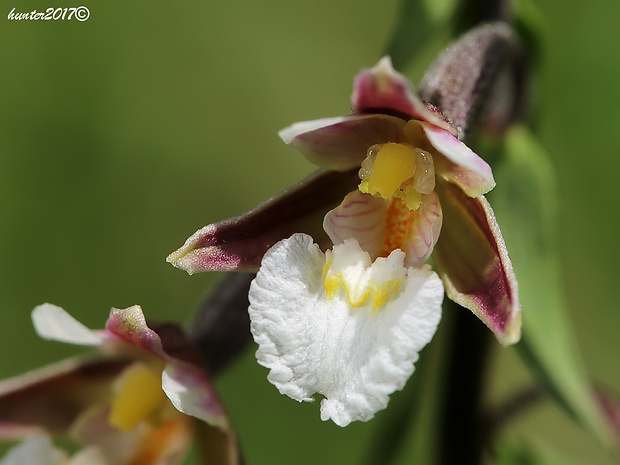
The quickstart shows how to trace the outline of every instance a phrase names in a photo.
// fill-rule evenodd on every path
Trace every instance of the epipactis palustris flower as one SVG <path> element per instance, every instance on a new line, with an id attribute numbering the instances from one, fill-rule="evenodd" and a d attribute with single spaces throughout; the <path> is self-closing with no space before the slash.
<path id="1" fill-rule="evenodd" d="M 59 307 L 44 303 L 33 310 L 32 317 L 36 332 L 45 339 L 96 347 L 100 350 L 99 354 L 65 361 L 0 383 L 0 438 L 9 439 L 27 438 L 4 459 L 3 465 L 27 463 L 61 463 L 99 465 L 172 465 L 182 463 L 195 435 L 206 457 L 217 457 L 217 463 L 238 464 L 239 458 L 235 439 L 225 411 L 209 379 L 180 328 L 173 325 L 148 326 L 139 306 L 111 310 L 105 330 L 90 330 Z M 71 458 L 52 445 L 49 435 L 67 437 L 83 448 Z"/>
<path id="2" fill-rule="evenodd" d="M 371 69 L 362 71 L 355 80 L 352 115 L 297 123 L 279 132 L 282 139 L 323 170 L 245 215 L 205 227 L 194 234 L 167 260 L 190 273 L 214 270 L 253 271 L 261 263 L 249 293 L 251 329 L 258 346 L 257 361 L 270 369 L 269 379 L 283 393 L 299 401 L 311 401 L 313 393 L 322 393 L 321 416 L 343 426 L 354 420 L 367 420 L 387 405 L 389 395 L 403 386 L 412 372 L 420 350 L 431 340 L 439 323 L 444 287 L 449 298 L 473 311 L 492 331 L 504 346 L 520 339 L 521 312 L 514 272 L 493 212 L 483 195 L 495 186 L 490 166 L 457 138 L 457 131 L 436 108 L 418 99 L 406 78 L 394 70 L 387 56 Z M 431 255 L 441 279 L 425 264 Z"/>

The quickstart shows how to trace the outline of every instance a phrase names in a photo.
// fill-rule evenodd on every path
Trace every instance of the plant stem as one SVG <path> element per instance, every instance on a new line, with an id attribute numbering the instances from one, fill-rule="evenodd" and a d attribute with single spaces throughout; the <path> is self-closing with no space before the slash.
<path id="1" fill-rule="evenodd" d="M 474 315 L 452 302 L 448 302 L 444 310 L 454 314 L 452 343 L 446 365 L 447 370 L 444 382 L 443 407 L 440 418 L 438 441 L 438 464 L 443 465 L 479 465 L 482 460 L 485 437 L 481 407 L 482 389 L 487 359 L 486 355 L 490 332 Z"/>

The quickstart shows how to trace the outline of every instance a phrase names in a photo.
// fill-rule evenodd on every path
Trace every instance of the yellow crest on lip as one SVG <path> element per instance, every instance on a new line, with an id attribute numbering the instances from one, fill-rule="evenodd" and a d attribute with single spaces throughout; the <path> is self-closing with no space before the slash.
<path id="1" fill-rule="evenodd" d="M 400 262 L 400 268 L 394 266 L 394 262 L 386 267 L 387 260 L 380 257 L 379 262 L 371 263 L 367 254 L 359 249 L 364 255 L 361 261 L 355 260 L 351 253 L 351 243 L 334 247 L 333 251 L 326 251 L 326 261 L 323 268 L 323 281 L 327 299 L 332 300 L 338 295 L 344 298 L 351 309 L 366 307 L 373 315 L 387 305 L 399 292 L 406 272 Z"/>
<path id="2" fill-rule="evenodd" d="M 406 145 L 395 143 L 385 143 L 379 150 L 373 164 L 369 175 L 361 182 L 360 191 L 374 195 L 379 195 L 385 199 L 391 198 L 401 187 L 404 182 L 413 177 L 416 169 L 416 164 L 414 152 Z"/>

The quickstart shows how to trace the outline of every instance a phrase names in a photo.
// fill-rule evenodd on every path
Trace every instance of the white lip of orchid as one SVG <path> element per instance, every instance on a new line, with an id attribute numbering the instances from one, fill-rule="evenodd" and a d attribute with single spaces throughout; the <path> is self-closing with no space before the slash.
<path id="1" fill-rule="evenodd" d="M 378 411 L 386 407 L 392 393 L 403 388 L 412 373 L 420 350 L 432 339 L 440 319 L 443 288 L 440 278 L 426 266 L 418 268 L 404 267 L 404 252 L 396 250 L 386 258 L 379 258 L 373 263 L 354 238 L 336 246 L 326 257 L 308 235 L 296 234 L 272 247 L 266 254 L 249 293 L 252 335 L 259 346 L 256 355 L 259 363 L 270 369 L 268 378 L 281 393 L 299 401 L 312 401 L 315 392 L 325 396 L 321 403 L 321 420 L 331 419 L 341 427 L 353 421 L 368 421 Z"/>

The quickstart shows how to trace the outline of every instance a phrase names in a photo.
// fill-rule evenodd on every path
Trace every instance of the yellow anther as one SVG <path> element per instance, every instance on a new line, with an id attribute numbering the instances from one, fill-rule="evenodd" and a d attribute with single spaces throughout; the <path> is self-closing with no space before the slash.
<path id="1" fill-rule="evenodd" d="M 123 431 L 128 431 L 149 418 L 162 404 L 166 398 L 161 386 L 161 377 L 152 370 L 143 364 L 139 363 L 129 368 L 122 376 L 118 390 L 111 403 L 111 409 L 109 417 L 109 423 Z"/>
<path id="2" fill-rule="evenodd" d="M 380 149 L 377 154 L 373 165 L 369 175 L 363 179 L 360 189 L 364 192 L 374 195 L 379 195 L 385 199 L 391 198 L 399 189 L 403 183 L 414 175 L 416 167 L 415 156 L 411 148 L 405 145 L 396 143 L 386 143 Z"/>

